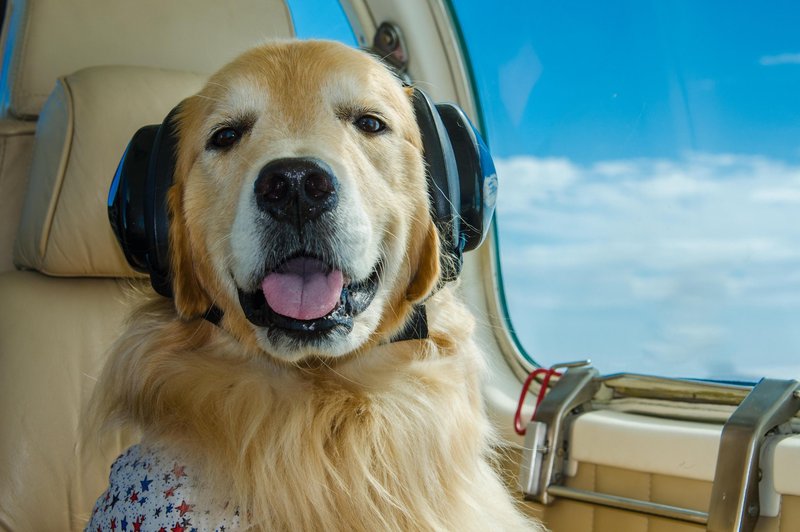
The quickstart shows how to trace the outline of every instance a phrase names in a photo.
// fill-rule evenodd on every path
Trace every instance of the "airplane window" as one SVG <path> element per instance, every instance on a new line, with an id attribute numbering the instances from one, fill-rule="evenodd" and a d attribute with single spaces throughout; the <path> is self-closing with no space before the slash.
<path id="1" fill-rule="evenodd" d="M 317 0 L 313 1 L 293 0 L 287 0 L 294 24 L 296 36 L 305 39 L 314 38 L 336 40 L 352 46 L 357 46 L 357 41 L 355 36 L 340 3 L 336 0 Z"/>
<path id="2" fill-rule="evenodd" d="M 638 0 L 567 2 L 515 0 L 500 3 L 452 2 L 451 9 L 461 27 L 500 181 L 497 223 L 503 292 L 511 325 L 523 350 L 540 365 L 589 357 L 603 373 L 636 372 L 671 376 L 753 381 L 762 376 L 800 377 L 800 102 L 800 11 L 791 0 L 769 3 L 708 1 L 642 2 Z"/>

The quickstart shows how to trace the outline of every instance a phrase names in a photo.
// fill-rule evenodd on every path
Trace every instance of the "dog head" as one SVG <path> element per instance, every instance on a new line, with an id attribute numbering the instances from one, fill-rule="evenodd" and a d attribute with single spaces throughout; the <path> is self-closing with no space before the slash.
<path id="1" fill-rule="evenodd" d="M 181 103 L 176 118 L 178 137 L 174 182 L 167 197 L 170 214 L 170 254 L 176 310 L 185 318 L 200 316 L 213 304 L 225 313 L 223 325 L 242 342 L 282 360 L 296 361 L 308 356 L 339 357 L 387 339 L 403 325 L 412 305 L 430 294 L 439 277 L 439 238 L 430 214 L 421 142 L 409 92 L 394 75 L 370 55 L 332 42 L 310 41 L 273 43 L 247 52 L 215 74 L 200 92 Z"/>

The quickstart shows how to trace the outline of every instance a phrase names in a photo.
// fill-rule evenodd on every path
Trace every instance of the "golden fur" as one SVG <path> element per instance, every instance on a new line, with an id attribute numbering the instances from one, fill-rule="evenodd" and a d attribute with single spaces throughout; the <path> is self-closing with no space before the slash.
<path id="1" fill-rule="evenodd" d="M 153 300 L 134 313 L 123 336 L 116 342 L 93 400 L 105 424 L 133 424 L 141 429 L 145 440 L 176 448 L 201 469 L 206 486 L 249 510 L 252 527 L 262 530 L 518 530 L 539 528 L 517 510 L 491 465 L 492 432 L 483 410 L 480 386 L 484 364 L 471 336 L 473 320 L 448 286 L 432 294 L 439 277 L 439 239 L 428 211 L 420 139 L 407 92 L 376 60 L 335 43 L 313 42 L 271 43 L 243 55 L 212 77 L 204 89 L 181 104 L 179 147 L 175 180 L 169 196 L 175 298 Z M 284 137 L 323 150 L 322 156 L 343 158 L 353 186 L 358 187 L 389 264 L 377 307 L 380 318 L 356 348 L 344 353 L 312 353 L 290 358 L 265 346 L 241 311 L 226 270 L 230 233 L 248 167 L 285 150 Z M 208 119 L 235 99 L 258 99 L 263 92 L 270 97 L 262 106 L 270 119 L 260 119 L 235 158 L 212 159 L 203 154 Z M 326 115 L 326 94 L 348 99 L 361 92 L 380 99 L 393 133 L 378 139 L 363 139 Z M 402 327 L 413 304 L 426 299 L 430 338 L 390 343 L 386 340 Z M 213 302 L 225 312 L 220 328 L 200 318 Z"/>

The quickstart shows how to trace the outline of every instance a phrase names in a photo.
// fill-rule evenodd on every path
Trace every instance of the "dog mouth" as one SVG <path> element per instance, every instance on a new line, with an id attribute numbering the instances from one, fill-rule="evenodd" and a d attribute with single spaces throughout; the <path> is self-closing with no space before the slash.
<path id="1" fill-rule="evenodd" d="M 257 289 L 249 292 L 238 289 L 240 304 L 247 319 L 256 326 L 272 328 L 301 339 L 310 339 L 336 332 L 347 334 L 352 330 L 355 317 L 366 309 L 373 300 L 379 284 L 381 261 L 377 263 L 369 276 L 362 280 L 354 282 L 342 271 L 311 255 L 299 255 L 288 259 L 266 274 Z"/>

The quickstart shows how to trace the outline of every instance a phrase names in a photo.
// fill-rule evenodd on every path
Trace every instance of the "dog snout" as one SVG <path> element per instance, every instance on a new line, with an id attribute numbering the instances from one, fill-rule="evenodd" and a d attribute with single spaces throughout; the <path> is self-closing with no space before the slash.
<path id="1" fill-rule="evenodd" d="M 254 190 L 258 207 L 276 220 L 293 224 L 299 228 L 305 223 L 316 219 L 324 213 L 330 211 L 336 206 L 338 199 L 338 181 L 329 166 L 321 160 L 309 158 L 286 158 L 273 161 L 262 168 L 254 186 Z"/>

